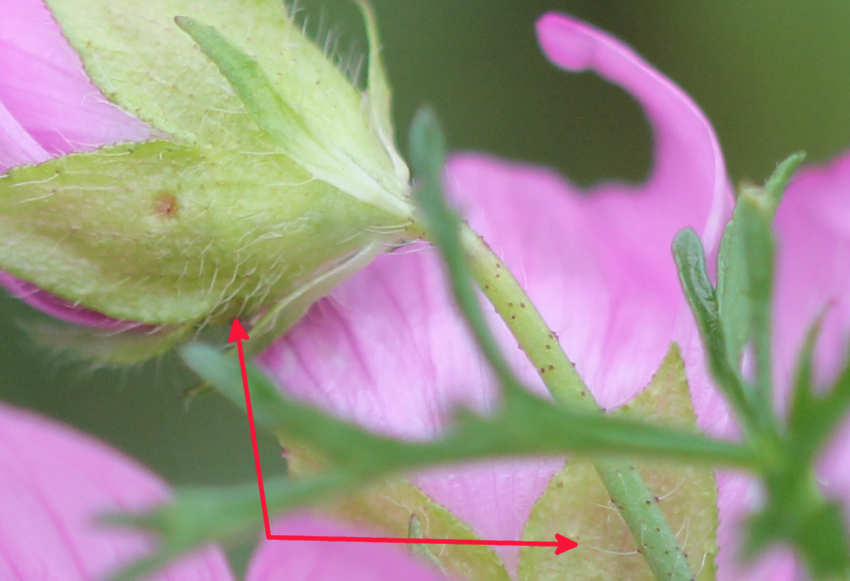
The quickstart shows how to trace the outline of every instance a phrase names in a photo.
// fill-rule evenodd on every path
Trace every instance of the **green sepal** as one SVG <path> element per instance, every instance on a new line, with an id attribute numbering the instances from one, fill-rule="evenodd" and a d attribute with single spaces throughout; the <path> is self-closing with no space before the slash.
<path id="1" fill-rule="evenodd" d="M 409 182 L 410 174 L 408 167 L 397 151 L 394 146 L 394 129 L 392 121 L 391 102 L 391 90 L 381 55 L 381 48 L 377 20 L 368 0 L 355 0 L 364 18 L 369 45 L 369 59 L 367 89 L 366 94 L 373 130 L 389 153 L 398 178 L 405 184 Z"/>
<path id="2" fill-rule="evenodd" d="M 137 364 L 161 355 L 176 345 L 190 338 L 193 332 L 191 328 L 165 326 L 156 328 L 119 331 L 74 325 L 61 322 L 35 322 L 22 325 L 36 344 L 55 351 L 57 355 L 67 355 L 75 359 L 90 361 L 96 365 L 121 366 Z"/>
<path id="3" fill-rule="evenodd" d="M 405 182 L 397 189 L 387 191 L 381 181 L 385 176 L 377 168 L 374 175 L 352 158 L 353 153 L 339 149 L 337 135 L 325 136 L 315 134 L 307 116 L 310 112 L 283 98 L 256 60 L 232 44 L 214 28 L 184 16 L 177 16 L 174 22 L 191 36 L 207 57 L 217 65 L 259 127 L 270 137 L 280 151 L 304 168 L 315 178 L 324 181 L 364 202 L 403 217 L 410 214 L 411 205 L 401 197 L 407 192 Z M 345 132 L 346 127 L 338 127 L 338 133 Z"/>
<path id="4" fill-rule="evenodd" d="M 332 289 L 352 275 L 369 264 L 375 257 L 386 249 L 386 242 L 376 241 L 338 262 L 322 273 L 309 279 L 290 293 L 272 305 L 255 321 L 251 330 L 252 340 L 245 345 L 245 354 L 249 359 L 263 352 L 275 340 L 283 335 L 298 322 L 317 298 L 330 293 Z"/>
<path id="5" fill-rule="evenodd" d="M 583 459 L 572 459 L 551 480 L 546 490 L 535 504 L 523 534 L 523 540 L 536 541 L 550 540 L 557 532 L 579 543 L 566 557 L 533 548 L 522 548 L 519 571 L 519 581 L 544 581 L 569 578 L 635 581 L 655 579 L 643 556 L 637 552 L 635 540 L 622 520 L 591 463 Z M 711 468 L 641 462 L 636 465 L 665 516 L 698 580 L 708 581 L 715 579 L 716 533 L 718 522 L 716 485 Z M 616 414 L 691 431 L 696 431 L 696 421 L 691 402 L 683 363 L 677 349 L 673 346 L 647 388 Z"/>
<path id="6" fill-rule="evenodd" d="M 154 325 L 183 326 L 230 320 L 244 314 L 253 314 L 294 294 L 304 295 L 311 281 L 386 237 L 369 230 L 380 225 L 390 228 L 398 220 L 310 176 L 285 156 L 278 154 L 256 158 L 238 153 L 220 152 L 216 155 L 166 140 L 135 144 L 122 144 L 87 153 L 69 155 L 40 165 L 14 168 L 0 179 L 0 268 L 67 300 L 118 319 Z M 311 302 L 317 295 L 306 293 Z"/>
<path id="7" fill-rule="evenodd" d="M 409 238 L 412 211 L 406 167 L 393 147 L 388 87 L 380 60 L 376 25 L 368 5 L 361 4 L 371 45 L 369 87 L 376 97 L 370 102 L 304 34 L 277 0 L 259 0 L 238 5 L 186 0 L 151 0 L 147 2 L 50 0 L 49 7 L 69 41 L 79 53 L 89 76 L 111 101 L 150 124 L 156 141 L 108 146 L 94 152 L 67 156 L 38 166 L 16 168 L 0 178 L 0 268 L 69 301 L 114 318 L 182 330 L 243 316 L 249 324 L 257 322 L 256 345 L 287 329 L 318 299 L 381 251 Z"/>
<path id="8" fill-rule="evenodd" d="M 256 62 L 282 99 L 308 120 L 310 133 L 321 143 L 331 143 L 382 184 L 393 196 L 407 191 L 407 182 L 399 177 L 385 141 L 375 138 L 371 117 L 363 111 L 363 95 L 320 49 L 305 36 L 300 26 L 292 20 L 280 0 L 257 0 L 239 3 L 180 0 L 148 0 L 144 2 L 107 0 L 89 0 L 83 4 L 75 0 L 51 0 L 47 3 L 67 39 L 79 53 L 89 76 L 110 100 L 173 139 L 207 148 L 249 151 L 261 155 L 276 150 L 273 142 L 263 135 L 237 95 L 224 82 L 216 65 L 200 52 L 174 22 L 174 17 L 185 16 L 210 26 Z"/>

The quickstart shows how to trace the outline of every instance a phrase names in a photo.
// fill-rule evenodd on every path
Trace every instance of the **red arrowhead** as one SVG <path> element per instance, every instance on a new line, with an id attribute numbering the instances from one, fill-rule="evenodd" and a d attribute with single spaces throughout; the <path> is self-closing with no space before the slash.
<path id="1" fill-rule="evenodd" d="M 556 533 L 555 535 L 558 545 L 555 552 L 556 556 L 561 554 L 577 547 L 578 543 L 572 540 L 561 535 Z"/>
<path id="2" fill-rule="evenodd" d="M 249 336 L 242 326 L 238 319 L 234 319 L 228 340 L 229 343 L 240 340 L 248 340 Z"/>

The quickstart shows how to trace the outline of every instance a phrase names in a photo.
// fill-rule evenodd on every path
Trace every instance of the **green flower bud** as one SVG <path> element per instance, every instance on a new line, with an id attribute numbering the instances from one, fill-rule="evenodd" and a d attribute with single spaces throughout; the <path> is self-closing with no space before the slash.
<path id="1" fill-rule="evenodd" d="M 157 348 L 150 347 L 118 357 L 122 362 L 146 357 L 190 335 L 201 325 L 250 316 L 255 324 L 252 339 L 265 333 L 269 340 L 295 322 L 312 302 L 383 250 L 407 238 L 412 215 L 408 169 L 394 148 L 389 91 L 379 53 L 376 25 L 367 3 L 360 1 L 371 45 L 367 90 L 362 93 L 294 24 L 279 0 L 212 2 L 184 0 L 47 0 L 67 39 L 80 54 L 88 75 L 112 102 L 151 125 L 158 140 L 117 145 L 58 158 L 40 165 L 17 167 L 0 177 L 0 269 L 69 301 L 117 319 L 139 322 L 157 328 Z"/>

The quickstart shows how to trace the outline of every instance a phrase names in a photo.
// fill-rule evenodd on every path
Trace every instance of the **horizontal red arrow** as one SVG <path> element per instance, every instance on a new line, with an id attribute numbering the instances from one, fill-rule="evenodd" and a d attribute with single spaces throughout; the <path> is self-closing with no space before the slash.
<path id="1" fill-rule="evenodd" d="M 419 544 L 484 545 L 515 546 L 556 547 L 556 555 L 563 553 L 576 547 L 577 543 L 559 534 L 555 535 L 557 540 L 552 542 L 534 541 L 520 541 L 498 540 L 419 538 L 381 537 L 349 536 L 286 535 L 285 535 L 266 534 L 267 538 L 271 540 L 302 541 L 347 542 L 374 543 Z"/>
<path id="2" fill-rule="evenodd" d="M 242 342 L 250 338 L 238 320 L 234 319 L 228 341 L 237 343 L 248 417 L 252 441 L 266 536 L 268 540 L 342 542 L 411 544 L 434 544 L 512 546 L 555 547 L 555 554 L 559 555 L 576 547 L 576 542 L 559 534 L 555 534 L 556 541 L 540 541 L 482 540 L 476 539 L 454 539 L 342 536 L 290 535 L 276 535 L 271 533 L 267 504 L 259 455 L 253 414 Z"/>

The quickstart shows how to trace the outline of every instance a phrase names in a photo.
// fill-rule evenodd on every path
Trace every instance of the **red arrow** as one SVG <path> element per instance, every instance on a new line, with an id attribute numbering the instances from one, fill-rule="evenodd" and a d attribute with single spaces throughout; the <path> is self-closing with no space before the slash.
<path id="1" fill-rule="evenodd" d="M 413 544 L 442 544 L 467 545 L 556 547 L 555 554 L 559 555 L 578 546 L 576 542 L 559 534 L 555 534 L 556 541 L 531 541 L 420 538 L 344 536 L 276 535 L 271 533 L 270 524 L 257 442 L 254 418 L 252 408 L 242 341 L 250 338 L 239 321 L 234 319 L 228 340 L 231 343 L 236 341 L 240 363 L 248 417 L 253 447 L 255 463 L 264 522 L 266 538 L 270 540 L 305 541 Z"/>

